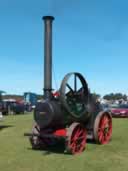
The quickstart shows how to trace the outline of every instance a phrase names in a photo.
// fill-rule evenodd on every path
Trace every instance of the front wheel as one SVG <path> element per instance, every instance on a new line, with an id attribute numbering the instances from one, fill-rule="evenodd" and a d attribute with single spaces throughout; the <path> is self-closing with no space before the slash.
<path id="1" fill-rule="evenodd" d="M 86 130 L 82 124 L 78 123 L 72 123 L 70 127 L 67 129 L 67 133 L 66 148 L 66 152 L 72 154 L 77 154 L 82 152 L 82 150 L 83 152 L 86 146 L 86 137 L 87 135 Z"/>
<path id="2" fill-rule="evenodd" d="M 41 149 L 43 145 L 43 144 L 40 137 L 39 136 L 35 136 L 34 134 L 38 134 L 40 135 L 40 127 L 35 123 L 33 126 L 32 130 L 32 134 L 34 135 L 30 136 L 29 139 L 29 140 L 32 146 L 32 149 Z"/>

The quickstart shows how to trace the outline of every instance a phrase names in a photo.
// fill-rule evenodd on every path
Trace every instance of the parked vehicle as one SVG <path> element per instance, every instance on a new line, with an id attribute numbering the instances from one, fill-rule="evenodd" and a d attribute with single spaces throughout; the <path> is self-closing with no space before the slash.
<path id="1" fill-rule="evenodd" d="M 22 103 L 14 103 L 12 107 L 13 114 L 24 114 L 25 109 L 25 105 Z"/>
<path id="2" fill-rule="evenodd" d="M 110 109 L 113 117 L 128 117 L 128 104 L 120 104 L 122 105 L 117 105 L 111 106 L 111 109 Z"/>
<path id="3" fill-rule="evenodd" d="M 24 113 L 25 109 L 25 107 L 24 103 L 19 103 L 16 101 L 15 101 L 6 100 L 2 102 L 0 106 L 2 114 L 4 115 L 13 114 L 17 114 Z"/>

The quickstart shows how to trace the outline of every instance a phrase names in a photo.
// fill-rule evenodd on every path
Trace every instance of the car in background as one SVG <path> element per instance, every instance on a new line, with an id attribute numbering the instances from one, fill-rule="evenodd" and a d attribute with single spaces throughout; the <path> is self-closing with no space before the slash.
<path id="1" fill-rule="evenodd" d="M 128 117 L 128 104 L 120 104 L 118 105 L 112 105 L 110 106 L 110 110 L 112 114 L 112 117 L 118 117 L 119 118 L 124 117 Z"/>
<path id="2" fill-rule="evenodd" d="M 25 110 L 25 105 L 22 103 L 21 103 L 15 102 L 17 103 L 13 103 L 12 107 L 11 105 L 11 111 L 12 109 L 13 114 L 24 114 Z"/>
<path id="3" fill-rule="evenodd" d="M 1 111 L 3 115 L 14 114 L 24 114 L 25 110 L 25 106 L 24 103 L 17 102 L 16 100 L 11 100 L 13 99 L 10 100 L 6 99 L 8 100 L 3 100 L 3 101 L 0 106 L 0 110 L 1 108 L 0 112 Z"/>

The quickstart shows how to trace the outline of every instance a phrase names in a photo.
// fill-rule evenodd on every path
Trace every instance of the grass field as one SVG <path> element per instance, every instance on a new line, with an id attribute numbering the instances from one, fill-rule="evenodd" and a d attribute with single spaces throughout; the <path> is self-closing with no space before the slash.
<path id="1" fill-rule="evenodd" d="M 4 120 L 0 124 L 0 171 L 128 171 L 128 119 L 113 119 L 113 134 L 112 141 L 107 145 L 102 146 L 94 144 L 87 144 L 87 148 L 82 154 L 73 156 L 72 155 L 68 155 L 61 153 L 54 153 L 56 152 L 47 153 L 43 151 L 36 151 L 32 150 L 28 140 L 23 134 L 30 131 L 32 126 L 33 119 L 31 114 L 24 115 L 10 116 L 4 117 Z"/>

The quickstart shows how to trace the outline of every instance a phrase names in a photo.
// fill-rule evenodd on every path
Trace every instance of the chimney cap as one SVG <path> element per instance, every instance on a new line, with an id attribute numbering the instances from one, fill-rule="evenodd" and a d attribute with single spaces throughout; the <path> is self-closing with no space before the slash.
<path id="1" fill-rule="evenodd" d="M 54 20 L 54 17 L 52 16 L 43 16 L 42 19 L 45 20 Z"/>

